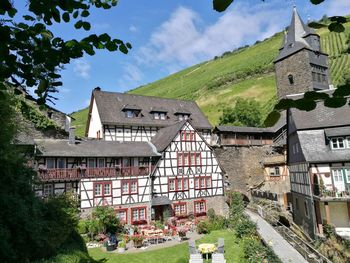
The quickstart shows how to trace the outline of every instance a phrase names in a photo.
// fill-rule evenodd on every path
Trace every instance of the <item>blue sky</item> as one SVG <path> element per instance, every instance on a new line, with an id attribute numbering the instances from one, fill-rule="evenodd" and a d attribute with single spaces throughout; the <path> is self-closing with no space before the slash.
<path id="1" fill-rule="evenodd" d="M 289 24 L 293 4 L 295 3 L 301 16 L 305 21 L 309 17 L 313 19 L 319 19 L 323 15 L 350 14 L 350 0 L 326 0 L 323 4 L 316 6 L 312 5 L 309 0 L 264 0 L 235 0 L 228 10 L 222 13 L 218 13 L 212 9 L 212 0 L 120 0 L 117 6 L 109 10 L 99 10 L 93 9 L 89 18 L 92 28 L 89 33 L 107 33 L 114 37 L 130 42 L 134 48 L 126 55 L 119 52 L 97 51 L 93 57 L 87 55 L 80 59 L 71 61 L 62 72 L 63 87 L 60 88 L 59 99 L 54 107 L 67 113 L 86 107 L 90 98 L 92 89 L 98 86 L 105 90 L 123 92 L 154 81 L 187 67 L 212 58 L 234 48 L 266 38 L 281 30 Z M 59 24 L 52 27 L 53 32 L 67 40 L 73 38 L 81 38 L 87 34 L 85 30 L 75 30 L 73 24 Z"/>

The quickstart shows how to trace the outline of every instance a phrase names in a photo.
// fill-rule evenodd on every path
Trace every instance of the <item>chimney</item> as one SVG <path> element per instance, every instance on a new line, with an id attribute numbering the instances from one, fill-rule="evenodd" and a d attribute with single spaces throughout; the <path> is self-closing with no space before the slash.
<path id="1" fill-rule="evenodd" d="M 70 127 L 69 130 L 69 144 L 74 145 L 75 143 L 75 129 L 74 127 Z"/>

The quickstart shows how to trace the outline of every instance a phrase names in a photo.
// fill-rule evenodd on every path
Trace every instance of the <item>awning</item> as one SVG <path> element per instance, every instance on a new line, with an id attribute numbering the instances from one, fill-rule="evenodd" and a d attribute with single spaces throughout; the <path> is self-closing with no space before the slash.
<path id="1" fill-rule="evenodd" d="M 325 131 L 326 137 L 330 137 L 343 136 L 350 135 L 350 126 L 346 126 L 348 127 L 343 127 L 331 128 L 325 129 Z"/>
<path id="2" fill-rule="evenodd" d="M 158 196 L 153 198 L 151 203 L 153 207 L 154 206 L 160 206 L 165 205 L 169 205 L 173 202 L 167 197 L 165 196 Z"/>

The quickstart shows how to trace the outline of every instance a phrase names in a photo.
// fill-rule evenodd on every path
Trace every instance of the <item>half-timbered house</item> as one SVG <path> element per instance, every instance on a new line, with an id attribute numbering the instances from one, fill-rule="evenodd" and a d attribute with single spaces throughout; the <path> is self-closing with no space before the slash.
<path id="1" fill-rule="evenodd" d="M 90 138 L 76 141 L 72 127 L 69 140 L 59 140 L 47 139 L 35 140 L 37 147 L 37 164 L 39 177 L 42 181 L 35 188 L 37 195 L 42 196 L 70 191 L 79 197 L 82 214 L 90 213 L 92 208 L 98 206 L 113 206 L 120 220 L 133 224 L 141 224 L 154 219 L 162 219 L 173 214 L 179 217 L 184 217 L 190 214 L 201 216 L 206 214 L 207 209 L 212 208 L 221 215 L 225 209 L 223 173 L 209 143 L 211 126 L 196 104 L 190 101 L 173 100 L 108 92 L 103 92 L 99 89 L 95 89 L 92 95 L 87 132 Z"/>

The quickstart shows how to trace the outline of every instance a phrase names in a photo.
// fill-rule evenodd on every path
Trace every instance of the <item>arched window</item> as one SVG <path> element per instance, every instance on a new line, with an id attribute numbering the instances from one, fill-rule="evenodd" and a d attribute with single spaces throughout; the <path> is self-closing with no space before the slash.
<path id="1" fill-rule="evenodd" d="M 288 76 L 289 84 L 292 85 L 294 84 L 294 79 L 293 75 L 289 74 Z"/>

